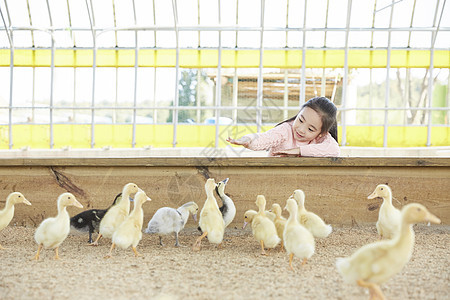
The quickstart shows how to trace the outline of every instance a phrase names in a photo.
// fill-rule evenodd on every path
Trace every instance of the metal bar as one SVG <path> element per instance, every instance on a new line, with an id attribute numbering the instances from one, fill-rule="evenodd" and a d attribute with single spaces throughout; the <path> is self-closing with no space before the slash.
<path id="1" fill-rule="evenodd" d="M 6 24 L 5 18 L 3 14 L 3 11 L 0 6 L 0 12 L 3 23 L 5 28 L 9 28 L 6 32 L 7 34 L 10 45 L 10 90 L 8 112 L 8 130 L 9 146 L 8 144 L 9 149 L 12 149 L 13 145 L 12 121 L 13 98 L 13 94 L 14 62 L 14 51 L 13 32 L 10 28 L 11 28 L 11 21 L 8 8 L 7 2 L 5 0 L 5 6 L 6 12 L 8 19 L 9 27 Z"/>
<path id="2" fill-rule="evenodd" d="M 437 17 L 439 9 L 440 0 L 438 0 L 436 6 L 435 14 L 433 24 L 438 29 L 432 33 L 431 45 L 430 52 L 430 61 L 429 72 L 428 91 L 427 90 L 428 97 L 428 108 L 432 108 L 433 94 L 433 87 L 434 81 L 433 77 L 434 63 L 434 59 L 435 49 L 434 49 L 436 37 L 439 30 L 440 25 L 442 18 L 443 13 L 445 8 L 446 0 L 444 1 L 439 19 L 436 26 Z M 432 117 L 431 110 L 429 110 L 428 113 L 427 139 L 426 147 L 431 147 L 431 137 Z"/>
<path id="3" fill-rule="evenodd" d="M 138 55 L 139 51 L 138 40 L 138 33 L 136 30 L 135 35 L 135 51 L 134 82 L 134 93 L 133 110 L 133 114 L 132 135 L 132 148 L 135 148 L 136 144 L 136 120 L 137 108 L 136 110 L 137 102 L 137 93 L 138 71 L 138 61 L 139 57 Z M 134 18 L 135 25 L 137 25 L 137 21 L 135 4 L 135 0 L 132 1 L 133 6 L 133 10 Z"/>
<path id="4" fill-rule="evenodd" d="M 391 66 L 390 68 L 391 50 L 391 32 L 388 32 L 388 44 L 387 61 L 386 72 L 385 93 L 385 108 L 389 107 L 390 91 L 390 72 Z M 384 117 L 384 129 L 383 142 L 383 146 L 385 149 L 388 145 L 388 110 L 386 108 L 385 112 Z M 392 5 L 390 17 L 389 26 L 393 25 L 392 24 L 394 7 L 393 5 L 395 0 L 392 0 Z"/>
<path id="5" fill-rule="evenodd" d="M 172 0 L 172 5 L 174 17 L 174 23 L 176 38 L 176 72 L 175 87 L 174 104 L 172 116 L 173 116 L 173 140 L 172 144 L 175 149 L 177 142 L 177 130 L 178 120 L 179 98 L 178 88 L 179 82 L 179 53 L 180 55 L 179 40 L 178 22 L 177 11 L 177 0 Z"/>
<path id="6" fill-rule="evenodd" d="M 218 59 L 217 74 L 216 97 L 216 105 L 217 107 L 221 107 L 221 73 L 222 69 L 221 65 L 222 53 L 222 47 L 221 32 L 219 29 L 218 34 L 219 41 L 218 48 Z M 220 109 L 216 109 L 215 114 L 216 114 L 215 135 L 215 148 L 219 148 L 219 144 L 220 122 Z M 219 26 L 221 23 L 221 2 L 222 1 L 218 0 L 218 18 Z"/>
<path id="7" fill-rule="evenodd" d="M 345 110 L 346 107 L 347 97 L 348 75 L 348 70 L 349 42 L 349 33 L 351 14 L 352 0 L 348 0 L 347 13 L 346 27 L 345 42 L 345 49 L 344 72 L 342 92 L 342 106 Z M 341 113 L 341 124 L 342 132 L 341 145 L 345 147 L 347 143 L 346 138 L 346 115 L 344 109 Z"/>
<path id="8" fill-rule="evenodd" d="M 95 24 L 94 13 L 91 0 L 91 10 L 88 3 L 88 0 L 85 0 L 85 2 L 88 14 L 92 32 L 93 42 L 94 47 L 93 48 L 94 53 L 93 54 L 93 63 L 92 70 L 93 74 L 92 83 L 91 109 L 91 148 L 95 148 L 95 94 L 96 74 L 96 64 L 97 54 L 96 37 L 96 33 L 94 27 Z"/>
<path id="9" fill-rule="evenodd" d="M 391 107 L 387 108 L 383 107 L 345 107 L 347 108 L 338 107 L 338 111 L 361 110 L 361 111 L 370 110 L 383 111 L 388 110 L 399 111 L 403 110 L 446 111 L 450 111 L 450 107 L 413 107 L 409 108 L 403 107 Z M 104 106 L 100 107 L 90 106 L 85 106 L 81 107 L 77 106 L 61 106 L 63 107 L 54 106 L 53 109 L 55 110 L 64 109 L 62 110 L 70 109 L 83 110 L 87 110 L 94 109 L 99 110 L 124 109 L 132 110 L 135 106 L 121 106 L 117 107 L 113 106 Z M 248 109 L 252 110 L 256 110 L 259 108 L 256 106 L 225 106 L 221 107 L 213 105 L 214 106 L 203 106 L 199 109 L 204 110 L 235 110 L 233 109 L 242 110 Z M 173 109 L 173 106 L 136 106 L 136 109 L 157 109 L 166 110 Z M 260 108 L 263 110 L 272 110 L 280 107 L 278 106 L 264 106 Z M 14 106 L 14 109 L 31 109 L 33 106 Z M 182 110 L 197 110 L 198 108 L 194 106 L 185 106 Z M 34 109 L 48 109 L 48 106 L 35 106 Z M 287 109 L 290 110 L 298 110 L 298 107 L 291 106 L 293 107 L 288 106 Z M 8 109 L 10 106 L 0 106 L 0 109 Z"/>
<path id="10" fill-rule="evenodd" d="M 261 132 L 262 120 L 262 109 L 261 111 L 263 100 L 263 86 L 264 82 L 263 73 L 263 63 L 264 47 L 263 43 L 264 37 L 264 16 L 265 0 L 261 0 L 261 13 L 260 20 L 261 24 L 260 39 L 260 49 L 259 47 L 260 54 L 258 74 L 257 89 L 257 96 L 256 103 L 258 108 L 256 114 L 257 132 Z"/>
<path id="11" fill-rule="evenodd" d="M 51 32 L 51 41 L 52 39 L 51 48 L 51 62 L 50 83 L 50 101 L 49 105 L 50 127 L 50 149 L 53 149 L 54 145 L 54 138 L 53 121 L 53 117 L 54 95 L 54 83 L 55 61 L 55 41 L 53 31 L 49 31 Z M 50 1 L 46 0 L 47 7 L 49 18 L 50 26 L 53 27 L 53 25 L 50 7 L 49 2 Z"/>
<path id="12" fill-rule="evenodd" d="M 116 67 L 115 70 L 115 93 L 114 98 L 115 102 L 115 106 L 118 106 L 118 101 L 119 71 L 119 67 Z M 115 27 L 117 26 L 117 22 L 115 4 L 115 0 L 112 0 L 113 21 L 113 23 Z M 114 36 L 115 45 L 115 49 L 119 49 L 118 40 L 118 35 L 116 30 Z M 113 119 L 113 123 L 117 123 L 117 109 L 114 109 Z M 118 53 L 119 52 L 115 51 L 115 61 L 117 66 L 118 66 Z"/>
<path id="13" fill-rule="evenodd" d="M 156 85 L 157 79 L 156 81 L 157 75 L 157 69 L 158 68 L 154 67 L 153 87 L 153 104 L 156 108 Z M 155 0 L 152 0 L 153 9 L 152 14 L 153 12 L 153 18 L 154 24 L 156 27 L 156 13 Z M 153 122 L 156 123 L 157 123 L 157 109 L 153 110 Z M 156 44 L 157 39 L 157 35 L 155 30 L 154 33 L 154 45 L 156 49 L 157 43 Z M 154 64 L 156 67 L 157 59 L 157 51 L 154 56 Z"/>
<path id="14" fill-rule="evenodd" d="M 391 47 L 392 50 L 396 50 L 419 51 L 423 50 L 428 52 L 430 48 L 426 48 L 420 47 L 416 48 L 400 47 Z M 372 51 L 383 50 L 387 50 L 387 47 L 367 48 L 369 47 L 349 47 L 350 50 L 363 50 Z M 140 50 L 175 50 L 177 47 L 140 47 Z M 273 50 L 294 51 L 303 50 L 303 47 L 292 47 L 288 49 L 282 49 L 274 47 L 265 47 L 264 50 Z M 58 47 L 58 50 L 93 50 L 93 47 Z M 227 47 L 222 47 L 223 50 L 231 50 L 235 51 L 242 50 L 259 50 L 259 48 L 241 47 L 233 48 Z M 134 50 L 134 47 L 120 47 L 114 48 L 97 47 L 98 50 Z M 345 50 L 345 47 L 329 47 L 325 50 Z M 16 49 L 25 50 L 36 50 L 36 48 L 30 47 L 16 47 Z M 313 47 L 308 47 L 308 50 L 324 50 L 323 48 Z M 39 47 L 39 50 L 51 50 L 51 47 Z M 213 48 L 206 47 L 202 47 L 199 49 L 194 50 L 210 50 Z M 179 47 L 180 50 L 192 50 L 192 48 L 186 47 Z M 435 48 L 435 50 L 441 50 L 448 51 L 448 48 Z M 47 31 L 42 31 L 45 32 L 51 34 Z"/>
<path id="15" fill-rule="evenodd" d="M 178 31 L 219 31 L 217 30 L 226 31 L 260 31 L 262 27 L 235 26 L 235 25 L 230 26 L 226 25 L 219 27 L 202 25 L 198 26 L 194 25 L 188 26 L 178 26 Z M 133 26 L 111 27 L 107 28 L 101 27 L 95 27 L 93 28 L 99 35 L 107 32 L 116 31 L 174 31 L 175 28 L 171 26 L 158 26 Z M 404 32 L 414 31 L 427 32 L 427 31 L 431 32 L 437 29 L 433 27 L 416 27 L 412 28 L 408 27 L 390 27 L 392 28 L 378 27 L 374 28 L 370 27 L 352 27 L 348 30 L 352 32 L 359 32 L 363 31 L 374 32 L 378 31 L 383 32 L 406 31 Z M 287 27 L 265 27 L 264 31 L 290 31 L 297 32 L 301 31 L 326 32 L 345 32 L 346 28 L 336 27 Z M 49 29 L 47 28 L 36 26 L 12 26 L 11 29 L 15 31 L 25 30 L 28 31 L 33 31 L 37 30 L 44 31 Z M 72 27 L 71 31 L 91 31 L 90 27 Z M 67 31 L 67 27 L 53 27 L 52 30 L 56 32 L 63 32 Z M 450 27 L 442 27 L 439 31 L 450 31 Z M 5 27 L 0 27 L 0 30 L 5 30 Z"/>
<path id="16" fill-rule="evenodd" d="M 302 53 L 301 74 L 301 82 L 299 98 L 299 107 L 301 107 L 306 100 L 306 95 L 305 97 L 306 91 L 306 49 L 307 51 L 306 42 L 306 31 L 303 31 L 303 36 Z M 306 24 L 307 8 L 307 4 L 308 0 L 305 0 L 304 7 L 304 9 L 303 28 L 305 28 Z"/>

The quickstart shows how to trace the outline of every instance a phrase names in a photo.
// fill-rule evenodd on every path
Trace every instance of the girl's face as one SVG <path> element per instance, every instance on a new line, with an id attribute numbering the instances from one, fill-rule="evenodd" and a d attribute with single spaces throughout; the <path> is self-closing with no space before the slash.
<path id="1" fill-rule="evenodd" d="M 294 121 L 293 125 L 293 129 L 294 139 L 300 142 L 309 142 L 313 140 L 320 134 L 322 126 L 322 121 L 320 115 L 314 110 L 308 107 L 304 107 L 299 113 Z"/>

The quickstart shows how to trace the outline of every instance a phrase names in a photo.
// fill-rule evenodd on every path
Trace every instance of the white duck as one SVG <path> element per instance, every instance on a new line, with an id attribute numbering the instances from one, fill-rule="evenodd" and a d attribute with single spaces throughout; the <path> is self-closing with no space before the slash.
<path id="1" fill-rule="evenodd" d="M 371 299 L 385 299 L 378 285 L 385 282 L 390 278 L 402 270 L 411 257 L 413 251 L 415 240 L 415 235 L 413 229 L 413 224 L 420 222 L 425 222 L 440 223 L 440 219 L 429 212 L 422 204 L 412 203 L 403 207 L 401 214 L 401 223 L 399 233 L 392 239 L 379 241 L 363 246 L 350 256 L 345 258 L 337 258 L 336 265 L 339 273 L 343 276 L 344 280 L 350 283 L 356 283 L 360 286 L 369 288 Z"/>
<path id="2" fill-rule="evenodd" d="M 266 215 L 265 212 L 266 200 L 263 195 L 258 195 L 255 203 L 258 207 L 258 213 L 254 217 L 251 224 L 254 238 L 260 243 L 261 247 L 261 255 L 267 255 L 264 248 L 274 248 L 280 243 L 281 239 L 278 237 L 275 225 Z"/>
<path id="3" fill-rule="evenodd" d="M 226 195 L 224 190 L 230 178 L 226 178 L 225 180 L 218 182 L 216 188 L 216 192 L 219 196 L 223 203 L 223 204 L 219 209 L 222 213 L 225 224 L 225 228 L 226 227 L 234 220 L 236 213 L 236 208 L 232 199 L 227 195 Z"/>
<path id="4" fill-rule="evenodd" d="M 320 217 L 312 212 L 307 211 L 304 206 L 305 198 L 305 193 L 299 189 L 294 191 L 293 196 L 297 202 L 298 206 L 298 214 L 299 222 L 312 233 L 314 237 L 323 238 L 327 237 L 332 231 L 331 225 L 327 225 Z"/>
<path id="5" fill-rule="evenodd" d="M 392 205 L 392 192 L 389 186 L 383 184 L 379 184 L 376 188 L 372 194 L 368 196 L 368 199 L 373 199 L 377 197 L 380 197 L 384 200 L 380 208 L 378 220 L 376 224 L 377 231 L 381 239 L 385 238 L 390 239 L 394 237 L 398 233 L 400 229 L 401 219 L 401 212 L 396 208 Z"/>
<path id="6" fill-rule="evenodd" d="M 16 204 L 23 203 L 28 205 L 32 205 L 31 204 L 20 192 L 13 192 L 8 195 L 5 206 L 1 211 L 0 209 L 0 231 L 7 227 L 8 225 L 11 221 L 14 215 L 14 205 Z M 5 249 L 0 244 L 0 250 L 1 250 Z"/>
<path id="7" fill-rule="evenodd" d="M 58 198 L 57 202 L 58 212 L 57 216 L 45 219 L 37 228 L 34 236 L 35 240 L 38 245 L 38 249 L 34 259 L 38 261 L 42 248 L 55 248 L 55 259 L 59 259 L 58 250 L 59 247 L 69 234 L 70 230 L 70 217 L 66 209 L 67 206 L 74 206 L 80 208 L 84 207 L 78 202 L 73 194 L 69 193 L 63 193 Z"/>
<path id="8" fill-rule="evenodd" d="M 196 241 L 193 246 L 193 251 L 199 251 L 201 247 L 201 241 L 206 235 L 210 243 L 220 245 L 223 240 L 225 225 L 222 215 L 217 204 L 216 200 L 214 196 L 214 190 L 216 186 L 214 179 L 211 178 L 206 181 L 205 188 L 207 198 L 203 207 L 200 214 L 199 223 L 201 229 L 203 233 Z"/>
<path id="9" fill-rule="evenodd" d="M 299 258 L 303 259 L 302 264 L 303 266 L 305 264 L 307 259 L 308 259 L 314 254 L 315 250 L 315 242 L 312 233 L 299 223 L 297 215 L 298 211 L 298 206 L 295 200 L 291 198 L 287 200 L 285 209 L 287 209 L 290 215 L 286 223 L 285 228 L 283 234 L 283 239 L 286 251 L 289 255 L 289 262 L 290 268 L 294 271 L 292 264 L 292 262 L 294 255 Z"/>
<path id="10" fill-rule="evenodd" d="M 140 189 L 136 184 L 132 183 L 127 183 L 123 188 L 122 193 L 122 197 L 119 202 L 112 206 L 108 210 L 100 222 L 99 230 L 99 234 L 94 242 L 89 245 L 97 246 L 99 239 L 103 236 L 109 238 L 111 238 L 113 234 L 116 229 L 124 220 L 129 214 L 130 210 L 130 202 L 129 198 L 131 194 L 137 193 Z"/>
<path id="11" fill-rule="evenodd" d="M 142 229 L 144 213 L 143 212 L 142 205 L 146 202 L 151 200 L 145 193 L 144 191 L 140 190 L 136 193 L 134 200 L 134 206 L 132 211 L 125 219 L 117 228 L 114 232 L 112 236 L 112 245 L 110 249 L 109 255 L 105 256 L 108 258 L 112 256 L 112 252 L 116 245 L 122 249 L 126 249 L 131 246 L 134 253 L 136 257 L 139 256 L 136 247 L 142 238 Z"/>
<path id="12" fill-rule="evenodd" d="M 167 235 L 175 232 L 175 238 L 176 240 L 175 245 L 176 247 L 180 246 L 178 236 L 180 231 L 184 228 L 190 213 L 195 221 L 197 221 L 198 205 L 194 202 L 188 202 L 176 209 L 175 208 L 165 207 L 159 208 L 155 213 L 152 218 L 148 223 L 145 233 L 152 234 L 158 234 L 159 236 L 160 245 L 163 246 L 162 239 L 162 235 Z"/>

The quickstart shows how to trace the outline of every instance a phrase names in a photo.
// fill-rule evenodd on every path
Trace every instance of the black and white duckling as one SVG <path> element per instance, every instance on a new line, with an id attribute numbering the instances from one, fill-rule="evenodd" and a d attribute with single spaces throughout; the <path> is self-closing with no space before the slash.
<path id="1" fill-rule="evenodd" d="M 236 214 L 236 209 L 235 205 L 233 201 L 224 191 L 225 187 L 229 180 L 229 178 L 226 178 L 226 179 L 217 183 L 215 190 L 217 194 L 222 201 L 222 206 L 218 208 L 222 214 L 223 219 L 226 227 L 233 221 Z M 199 225 L 198 229 L 201 233 L 201 229 Z"/>
<path id="2" fill-rule="evenodd" d="M 109 209 L 91 209 L 80 213 L 71 218 L 70 221 L 71 227 L 79 231 L 85 232 L 89 232 L 89 239 L 88 243 L 93 243 L 92 236 L 94 231 L 98 232 L 100 222 L 108 210 Z M 117 202 L 121 200 L 122 193 L 119 193 L 115 198 L 111 206 L 116 204 Z"/>
<path id="3" fill-rule="evenodd" d="M 221 200 L 222 200 L 223 205 L 218 209 L 221 211 L 225 225 L 226 228 L 232 221 L 233 221 L 236 214 L 236 208 L 232 199 L 227 195 L 226 195 L 224 191 L 227 184 L 230 178 L 226 178 L 225 180 L 218 182 L 216 188 L 215 187 L 216 192 Z"/>
<path id="4" fill-rule="evenodd" d="M 147 227 L 144 233 L 153 234 L 158 234 L 159 236 L 160 245 L 163 246 L 162 239 L 162 235 L 167 235 L 175 232 L 175 238 L 176 240 L 175 245 L 176 247 L 180 246 L 178 236 L 179 232 L 184 228 L 190 213 L 195 221 L 197 221 L 198 205 L 194 202 L 188 202 L 176 209 L 175 208 L 165 207 L 159 208 L 155 213 L 152 218 L 149 222 Z"/>
<path id="5" fill-rule="evenodd" d="M 16 204 L 23 203 L 28 205 L 32 205 L 31 204 L 20 192 L 14 192 L 10 194 L 9 194 L 6 200 L 6 202 L 5 207 L 1 210 L 0 211 L 0 231 L 7 227 L 14 215 L 14 205 Z M 1 250 L 5 249 L 0 244 L 0 250 Z"/>

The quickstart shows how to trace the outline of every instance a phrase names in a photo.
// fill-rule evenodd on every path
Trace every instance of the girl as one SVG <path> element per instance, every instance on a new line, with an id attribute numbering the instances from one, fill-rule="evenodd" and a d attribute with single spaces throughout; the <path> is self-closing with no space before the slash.
<path id="1" fill-rule="evenodd" d="M 229 137 L 227 140 L 230 144 L 241 145 L 252 150 L 269 150 L 269 156 L 284 156 L 288 155 L 303 156 L 326 157 L 338 157 L 340 152 L 337 140 L 337 122 L 336 118 L 337 108 L 330 100 L 324 97 L 315 97 L 305 103 L 297 115 L 278 124 L 273 128 L 264 133 L 256 133 L 246 135 L 236 140 Z"/>

